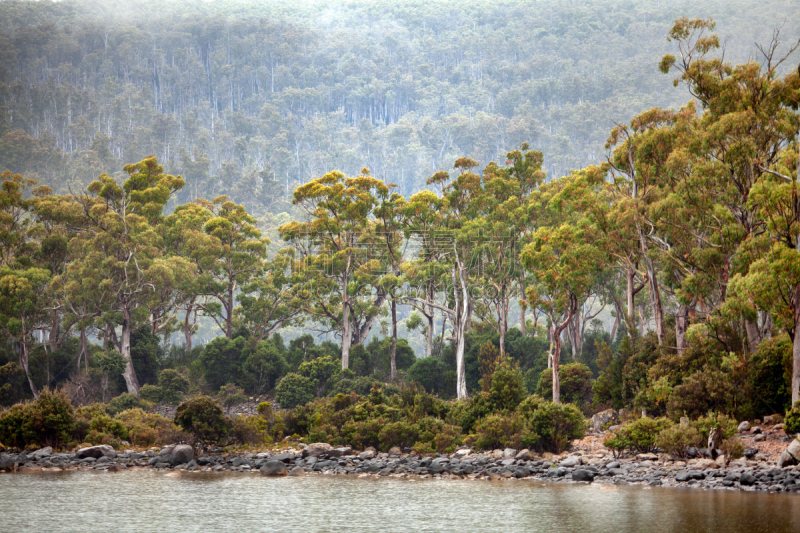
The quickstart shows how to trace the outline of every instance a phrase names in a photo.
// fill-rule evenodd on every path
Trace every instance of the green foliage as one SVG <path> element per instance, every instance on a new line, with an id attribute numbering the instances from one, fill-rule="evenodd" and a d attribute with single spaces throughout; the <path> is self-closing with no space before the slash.
<path id="1" fill-rule="evenodd" d="M 247 340 L 241 336 L 230 340 L 224 337 L 217 337 L 206 345 L 198 360 L 203 368 L 206 381 L 212 389 L 217 390 L 228 383 L 239 383 L 241 379 L 241 373 L 243 366 L 242 354 Z"/>
<path id="2" fill-rule="evenodd" d="M 279 350 L 273 342 L 261 341 L 252 349 L 247 349 L 243 369 L 243 383 L 245 390 L 256 395 L 274 389 L 278 381 L 288 371 L 288 365 Z"/>
<path id="3" fill-rule="evenodd" d="M 626 449 L 638 453 L 651 453 L 655 451 L 657 446 L 657 440 L 661 432 L 670 427 L 671 423 L 668 419 L 664 418 L 654 419 L 647 417 L 643 417 L 624 426 L 617 431 L 613 438 L 603 443 L 608 447 L 620 451 Z"/>
<path id="4" fill-rule="evenodd" d="M 188 435 L 184 433 L 170 420 L 158 414 L 145 412 L 138 408 L 123 411 L 114 418 L 124 425 L 128 433 L 127 438 L 132 445 L 146 447 L 157 445 L 174 444 L 174 443 L 188 440 Z"/>
<path id="5" fill-rule="evenodd" d="M 99 352 L 94 358 L 94 363 L 101 369 L 103 373 L 109 376 L 117 376 L 123 373 L 125 369 L 126 363 L 125 359 L 119 351 L 115 349 L 111 349 L 106 352 Z"/>
<path id="6" fill-rule="evenodd" d="M 231 434 L 235 442 L 243 445 L 252 446 L 260 446 L 271 443 L 272 439 L 269 433 L 270 425 L 268 421 L 261 416 L 239 416 L 232 419 Z"/>
<path id="7" fill-rule="evenodd" d="M 149 409 L 153 406 L 151 403 L 130 393 L 123 393 L 107 403 L 106 409 L 109 415 L 114 416 L 123 411 L 135 408 L 145 409 Z"/>
<path id="8" fill-rule="evenodd" d="M 10 362 L 0 367 L 0 406 L 10 406 L 22 400 L 28 396 L 26 389 L 28 388 L 24 371 L 16 362 Z"/>
<path id="9" fill-rule="evenodd" d="M 333 378 L 341 368 L 341 363 L 336 361 L 330 356 L 324 356 L 315 359 L 309 362 L 302 363 L 299 367 L 297 373 L 302 376 L 308 379 L 312 384 L 314 391 L 317 396 L 325 396 L 330 389 L 333 383 Z"/>
<path id="10" fill-rule="evenodd" d="M 157 382 L 163 356 L 163 350 L 160 344 L 159 338 L 147 327 L 143 327 L 134 331 L 131 335 L 131 357 L 136 375 L 141 385 L 146 384 L 156 384 Z"/>
<path id="11" fill-rule="evenodd" d="M 550 402 L 544 402 L 534 411 L 531 426 L 531 430 L 539 437 L 534 447 L 538 450 L 554 453 L 560 453 L 569 448 L 570 441 L 584 436 L 586 427 L 583 416 L 576 406 L 568 404 L 557 404 Z"/>
<path id="12" fill-rule="evenodd" d="M 539 441 L 539 437 L 531 428 L 531 424 L 520 414 L 514 413 L 507 416 L 497 414 L 488 416 L 479 421 L 475 426 L 476 439 L 474 444 L 481 449 L 502 449 L 508 447 L 516 449 L 523 447 L 534 448 Z"/>
<path id="13" fill-rule="evenodd" d="M 672 419 L 676 420 L 682 416 L 686 416 L 690 418 L 696 418 L 709 411 L 719 411 L 725 413 L 733 413 L 733 401 L 735 394 L 734 386 L 727 374 L 719 370 L 705 370 L 696 372 L 685 379 L 681 384 L 674 387 L 667 403 L 667 412 Z"/>
<path id="14" fill-rule="evenodd" d="M 791 395 L 792 344 L 788 336 L 783 335 L 764 340 L 753 355 L 748 366 L 750 386 L 755 394 L 756 415 L 762 415 L 782 411 L 789 407 Z"/>
<path id="15" fill-rule="evenodd" d="M 800 434 L 800 401 L 794 403 L 794 407 L 786 412 L 784 423 L 784 430 L 787 435 Z"/>
<path id="16" fill-rule="evenodd" d="M 443 395 L 441 394 L 453 395 L 452 390 L 448 390 L 448 382 L 446 376 L 446 368 L 443 362 L 439 358 L 431 357 L 418 359 L 408 370 L 406 375 L 407 379 L 420 383 L 428 393 Z"/>
<path id="17" fill-rule="evenodd" d="M 689 447 L 698 447 L 702 446 L 702 436 L 696 427 L 689 425 L 685 426 L 678 424 L 670 424 L 659 432 L 654 444 L 664 452 L 682 458 L 687 457 Z"/>
<path id="18" fill-rule="evenodd" d="M 526 394 L 523 380 L 523 376 L 518 366 L 514 364 L 511 361 L 507 360 L 494 367 L 491 377 L 491 381 L 489 395 L 496 409 L 502 411 L 511 411 L 515 410 Z"/>
<path id="19" fill-rule="evenodd" d="M 176 411 L 174 422 L 184 431 L 192 435 L 195 441 L 204 444 L 212 444 L 217 443 L 228 434 L 230 427 L 230 421 L 225 417 L 221 408 L 214 403 L 212 399 L 206 396 L 199 396 L 179 405 Z"/>
<path id="20" fill-rule="evenodd" d="M 229 407 L 247 402 L 247 396 L 245 395 L 243 390 L 232 383 L 228 383 L 219 389 L 218 397 L 224 406 Z"/>
<path id="21" fill-rule="evenodd" d="M 725 455 L 727 461 L 738 459 L 744 455 L 745 447 L 743 442 L 736 436 L 732 436 L 725 439 L 720 443 L 719 448 Z"/>
<path id="22" fill-rule="evenodd" d="M 591 371 L 587 366 L 581 363 L 572 363 L 559 366 L 560 398 L 562 402 L 574 404 L 587 413 L 592 400 L 592 388 L 594 383 Z M 536 394 L 545 398 L 552 396 L 552 368 L 543 370 L 539 379 Z"/>
<path id="23" fill-rule="evenodd" d="M 153 403 L 159 403 L 163 400 L 165 391 L 162 387 L 150 384 L 146 384 L 141 387 L 139 391 L 139 397 L 143 400 Z"/>
<path id="24" fill-rule="evenodd" d="M 159 375 L 158 383 L 162 392 L 161 401 L 172 404 L 178 404 L 183 396 L 189 391 L 189 383 L 187 379 L 175 369 L 163 369 Z"/>
<path id="25" fill-rule="evenodd" d="M 31 445 L 39 447 L 50 446 L 57 448 L 70 442 L 72 434 L 75 428 L 75 411 L 66 394 L 61 391 L 51 391 L 46 388 L 41 391 L 38 399 L 31 403 L 17 404 L 8 409 L 0 412 L 0 442 L 20 448 L 24 448 Z"/>
<path id="26" fill-rule="evenodd" d="M 315 383 L 307 377 L 296 373 L 289 373 L 281 379 L 276 388 L 276 400 L 283 409 L 290 409 L 307 403 L 314 399 Z"/>
<path id="27" fill-rule="evenodd" d="M 735 435 L 738 427 L 736 420 L 723 414 L 712 412 L 705 416 L 699 418 L 693 422 L 693 426 L 697 428 L 701 435 L 704 442 L 707 442 L 711 428 L 717 427 L 722 433 L 723 438 L 729 438 Z"/>

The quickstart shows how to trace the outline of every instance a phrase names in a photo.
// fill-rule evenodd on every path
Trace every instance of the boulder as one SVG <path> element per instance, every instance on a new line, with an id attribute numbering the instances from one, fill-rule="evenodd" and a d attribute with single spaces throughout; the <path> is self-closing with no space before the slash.
<path id="1" fill-rule="evenodd" d="M 0 453 L 0 469 L 4 469 L 9 470 L 13 469 L 14 466 L 17 461 L 17 456 L 5 453 Z"/>
<path id="2" fill-rule="evenodd" d="M 531 455 L 529 449 L 523 449 L 516 454 L 515 459 L 518 460 L 523 461 L 527 461 L 531 459 Z"/>
<path id="3" fill-rule="evenodd" d="M 295 466 L 295 467 L 290 470 L 289 469 L 288 475 L 291 476 L 299 476 L 304 474 L 305 473 L 304 469 L 300 466 Z"/>
<path id="4" fill-rule="evenodd" d="M 747 486 L 751 486 L 755 484 L 756 482 L 756 478 L 750 473 L 742 473 L 739 480 L 740 484 L 740 485 Z"/>
<path id="5" fill-rule="evenodd" d="M 278 461 L 285 463 L 289 463 L 297 457 L 294 453 L 280 453 L 275 455 L 271 458 L 271 460 Z"/>
<path id="6" fill-rule="evenodd" d="M 105 457 L 116 458 L 116 453 L 112 446 L 106 445 L 100 445 L 79 449 L 75 456 L 79 459 L 92 458 L 97 459 L 101 457 Z"/>
<path id="7" fill-rule="evenodd" d="M 517 455 L 517 450 L 515 449 L 509 448 L 505 448 L 502 454 L 502 458 L 505 459 L 513 458 Z"/>
<path id="8" fill-rule="evenodd" d="M 786 466 L 791 466 L 800 464 L 800 440 L 794 439 L 782 453 L 778 461 L 778 467 L 782 468 Z"/>
<path id="9" fill-rule="evenodd" d="M 46 447 L 35 451 L 30 454 L 30 458 L 37 461 L 46 457 L 51 456 L 53 451 L 51 447 Z"/>
<path id="10" fill-rule="evenodd" d="M 583 469 L 576 469 L 572 474 L 572 481 L 591 482 L 594 480 L 594 474 L 591 470 Z"/>
<path id="11" fill-rule="evenodd" d="M 659 457 L 655 454 L 651 453 L 641 453 L 636 456 L 639 461 L 657 461 Z"/>
<path id="12" fill-rule="evenodd" d="M 565 459 L 559 463 L 559 466 L 567 468 L 574 467 L 581 464 L 580 458 L 576 456 L 570 456 Z"/>
<path id="13" fill-rule="evenodd" d="M 763 432 L 761 428 L 762 427 L 756 426 L 751 428 L 751 434 L 760 434 Z"/>
<path id="14" fill-rule="evenodd" d="M 349 445 L 344 447 L 339 447 L 334 449 L 334 453 L 338 454 L 336 455 L 331 455 L 331 457 L 340 457 L 347 456 L 352 454 L 352 449 Z"/>
<path id="15" fill-rule="evenodd" d="M 774 417 L 769 415 L 763 417 L 763 424 L 766 425 L 770 425 L 774 424 Z"/>
<path id="16" fill-rule="evenodd" d="M 375 451 L 373 450 L 366 450 L 358 454 L 358 458 L 363 461 L 373 459 L 375 456 Z"/>
<path id="17" fill-rule="evenodd" d="M 463 448 L 455 451 L 453 455 L 458 458 L 462 458 L 467 456 L 471 454 L 471 449 L 467 448 Z"/>
<path id="18" fill-rule="evenodd" d="M 751 427 L 748 421 L 742 421 L 738 426 L 737 430 L 739 433 L 743 433 L 749 431 Z"/>
<path id="19" fill-rule="evenodd" d="M 591 421 L 593 430 L 598 433 L 604 430 L 602 426 L 616 421 L 617 417 L 615 411 L 611 408 L 593 415 Z"/>
<path id="20" fill-rule="evenodd" d="M 392 446 L 388 451 L 389 456 L 391 457 L 395 457 L 399 456 L 403 453 L 402 452 L 401 448 L 397 446 Z"/>
<path id="21" fill-rule="evenodd" d="M 191 446 L 184 444 L 177 445 L 171 445 L 162 449 L 158 455 L 157 462 L 164 462 L 168 463 L 172 466 L 189 463 L 190 461 L 194 460 L 194 452 Z"/>
<path id="22" fill-rule="evenodd" d="M 302 456 L 303 458 L 311 456 L 312 457 L 329 456 L 334 449 L 330 444 L 326 443 L 312 443 L 302 450 Z"/>
<path id="23" fill-rule="evenodd" d="M 261 475 L 273 477 L 278 476 L 286 476 L 288 472 L 286 466 L 282 461 L 270 460 L 261 467 L 260 470 Z"/>

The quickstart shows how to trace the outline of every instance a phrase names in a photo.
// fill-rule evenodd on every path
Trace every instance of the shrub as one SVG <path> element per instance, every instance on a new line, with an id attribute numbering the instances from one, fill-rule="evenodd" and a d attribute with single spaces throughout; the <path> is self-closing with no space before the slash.
<path id="1" fill-rule="evenodd" d="M 362 376 L 355 378 L 344 378 L 337 381 L 333 386 L 330 394 L 333 396 L 340 394 L 347 394 L 354 393 L 360 396 L 365 396 L 369 394 L 373 384 L 379 382 L 376 378 L 369 376 Z"/>
<path id="2" fill-rule="evenodd" d="M 224 406 L 229 407 L 247 402 L 247 396 L 244 394 L 244 390 L 232 383 L 229 383 L 220 388 L 219 397 L 220 400 Z"/>
<path id="3" fill-rule="evenodd" d="M 110 444 L 118 448 L 121 440 L 127 440 L 129 435 L 127 427 L 120 421 L 112 418 L 105 414 L 94 417 L 91 419 L 88 432 L 81 441 L 89 442 L 93 444 Z"/>
<path id="4" fill-rule="evenodd" d="M 737 436 L 732 436 L 722 441 L 719 448 L 725 455 L 728 462 L 733 459 L 737 459 L 744 456 L 745 446 Z"/>
<path id="5" fill-rule="evenodd" d="M 10 362 L 0 367 L 0 406 L 9 406 L 14 404 L 29 396 L 25 391 L 29 390 L 24 370 L 15 362 Z"/>
<path id="6" fill-rule="evenodd" d="M 69 442 L 75 424 L 74 409 L 66 395 L 63 391 L 52 392 L 46 388 L 40 393 L 38 400 L 27 405 L 25 420 L 24 424 L 35 437 L 29 444 L 58 447 L 63 443 Z"/>
<path id="7" fill-rule="evenodd" d="M 288 365 L 275 344 L 270 341 L 261 341 L 251 348 L 245 349 L 246 357 L 243 367 L 243 382 L 249 393 L 262 393 L 273 389 L 278 381 L 287 371 Z"/>
<path id="8" fill-rule="evenodd" d="M 559 366 L 560 400 L 565 403 L 570 403 L 576 405 L 585 412 L 591 404 L 593 383 L 591 370 L 585 365 L 581 363 L 572 363 Z M 536 394 L 544 398 L 552 398 L 552 369 L 547 368 L 542 371 L 537 387 Z"/>
<path id="9" fill-rule="evenodd" d="M 476 437 L 475 445 L 480 449 L 493 449 L 510 447 L 517 448 L 523 446 L 531 446 L 539 440 L 526 426 L 522 417 L 516 413 L 508 416 L 496 414 L 485 417 L 475 425 Z"/>
<path id="10" fill-rule="evenodd" d="M 270 423 L 274 420 L 274 414 L 271 403 L 269 401 L 260 402 L 257 408 L 258 415 Z"/>
<path id="11" fill-rule="evenodd" d="M 415 381 L 421 384 L 429 394 L 443 394 L 448 392 L 446 388 L 445 367 L 444 363 L 438 358 L 434 357 L 419 358 L 409 369 L 406 375 L 406 379 Z"/>
<path id="12" fill-rule="evenodd" d="M 189 383 L 187 379 L 177 371 L 173 369 L 166 369 L 161 371 L 158 380 L 159 386 L 162 391 L 161 401 L 172 404 L 179 403 L 182 396 L 188 392 L 189 388 Z"/>
<path id="13" fill-rule="evenodd" d="M 755 399 L 756 415 L 769 414 L 777 410 L 782 410 L 790 405 L 791 393 L 792 344 L 787 335 L 780 335 L 763 341 L 753 355 L 747 367 L 749 380 L 753 390 L 759 392 Z"/>
<path id="14" fill-rule="evenodd" d="M 690 418 L 696 418 L 709 411 L 717 411 L 725 413 L 732 412 L 735 393 L 733 384 L 729 378 L 724 372 L 717 370 L 705 370 L 696 372 L 688 377 L 679 385 L 674 387 L 667 403 L 667 412 L 671 419 L 676 420 L 682 416 L 686 416 Z"/>
<path id="15" fill-rule="evenodd" d="M 585 421 L 579 409 L 573 405 L 556 404 L 552 402 L 544 402 L 533 413 L 531 430 L 540 438 L 534 447 L 541 451 L 560 453 L 568 448 L 571 440 L 584 437 L 585 431 Z"/>
<path id="16" fill-rule="evenodd" d="M 25 424 L 28 409 L 31 404 L 25 403 L 23 404 L 16 404 L 0 413 L 0 441 L 7 446 L 22 448 L 26 447 L 28 443 L 33 441 L 36 437 Z"/>
<path id="17" fill-rule="evenodd" d="M 162 387 L 148 384 L 141 386 L 139 393 L 139 397 L 144 400 L 154 403 L 160 403 L 164 396 L 164 391 Z"/>
<path id="18" fill-rule="evenodd" d="M 493 413 L 494 406 L 489 393 L 480 392 L 469 398 L 468 399 L 454 402 L 447 417 L 448 422 L 460 426 L 465 433 L 472 432 L 477 421 Z"/>
<path id="19" fill-rule="evenodd" d="M 144 400 L 139 397 L 129 393 L 124 393 L 110 400 L 106 406 L 106 409 L 109 415 L 114 416 L 122 411 L 135 408 L 139 408 L 144 410 L 152 408 L 152 404 L 148 401 Z"/>
<path id="20" fill-rule="evenodd" d="M 626 449 L 640 453 L 650 453 L 656 451 L 656 440 L 659 434 L 671 424 L 669 420 L 662 418 L 658 419 L 654 419 L 647 417 L 643 417 L 620 428 L 615 435 L 618 440 L 615 443 L 618 449 Z"/>
<path id="21" fill-rule="evenodd" d="M 178 405 L 174 422 L 185 431 L 191 434 L 195 442 L 206 444 L 217 443 L 228 434 L 230 424 L 224 415 L 222 409 L 214 403 L 212 399 L 206 396 L 200 396 Z"/>
<path id="22" fill-rule="evenodd" d="M 140 408 L 123 411 L 114 418 L 124 425 L 128 432 L 128 439 L 133 445 L 145 447 L 156 445 L 171 444 L 187 440 L 188 435 L 184 433 L 170 420 L 158 414 L 145 412 Z"/>
<path id="23" fill-rule="evenodd" d="M 260 416 L 238 416 L 233 419 L 231 431 L 234 441 L 243 445 L 254 446 L 259 446 L 271 443 L 272 440 L 269 435 L 269 422 Z"/>
<path id="24" fill-rule="evenodd" d="M 308 403 L 314 399 L 314 383 L 308 378 L 296 373 L 290 373 L 283 377 L 276 388 L 276 399 L 282 408 L 289 409 Z"/>
<path id="25" fill-rule="evenodd" d="M 709 413 L 708 415 L 700 418 L 692 423 L 700 433 L 704 443 L 707 441 L 711 428 L 716 427 L 722 431 L 723 438 L 729 438 L 737 433 L 737 424 L 736 420 L 728 416 L 716 413 Z"/>
<path id="26" fill-rule="evenodd" d="M 688 457 L 688 448 L 701 446 L 702 442 L 702 436 L 696 427 L 677 424 L 673 424 L 662 430 L 657 436 L 654 444 L 664 452 L 683 458 Z"/>
<path id="27" fill-rule="evenodd" d="M 523 380 L 523 376 L 518 367 L 508 360 L 505 360 L 495 367 L 494 371 L 491 377 L 490 398 L 496 409 L 506 411 L 513 411 L 525 397 L 526 393 Z"/>
<path id="28" fill-rule="evenodd" d="M 786 412 L 784 424 L 784 430 L 787 435 L 797 434 L 800 433 L 800 401 L 794 403 L 793 408 Z"/>

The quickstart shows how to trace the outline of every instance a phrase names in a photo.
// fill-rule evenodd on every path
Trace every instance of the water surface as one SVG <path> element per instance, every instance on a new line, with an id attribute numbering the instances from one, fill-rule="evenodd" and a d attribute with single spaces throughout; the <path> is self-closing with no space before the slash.
<path id="1" fill-rule="evenodd" d="M 252 474 L 185 473 L 176 478 L 149 469 L 119 473 L 51 472 L 0 475 L 0 532 L 230 532 L 243 533 L 269 531 L 328 532 L 431 532 L 435 531 L 482 532 L 711 532 L 718 533 L 768 531 L 800 531 L 800 494 L 773 494 L 687 489 L 563 484 L 522 481 L 511 482 L 355 478 L 351 476 L 316 475 L 282 478 L 267 478 Z"/>

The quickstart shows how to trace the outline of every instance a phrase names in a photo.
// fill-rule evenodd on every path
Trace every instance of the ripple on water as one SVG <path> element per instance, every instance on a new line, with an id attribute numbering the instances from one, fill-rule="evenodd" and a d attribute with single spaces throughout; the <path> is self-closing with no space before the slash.
<path id="1" fill-rule="evenodd" d="M 541 483 L 524 481 L 510 482 L 352 478 L 348 476 L 316 476 L 266 478 L 251 474 L 186 473 L 176 477 L 152 471 L 137 471 L 114 474 L 76 472 L 0 475 L 0 532 L 81 532 L 92 531 L 115 532 L 232 531 L 239 533 L 270 531 L 335 532 L 422 532 L 445 531 L 474 532 L 540 531 L 545 532 L 703 532 L 800 531 L 800 495 L 634 487 Z"/>

